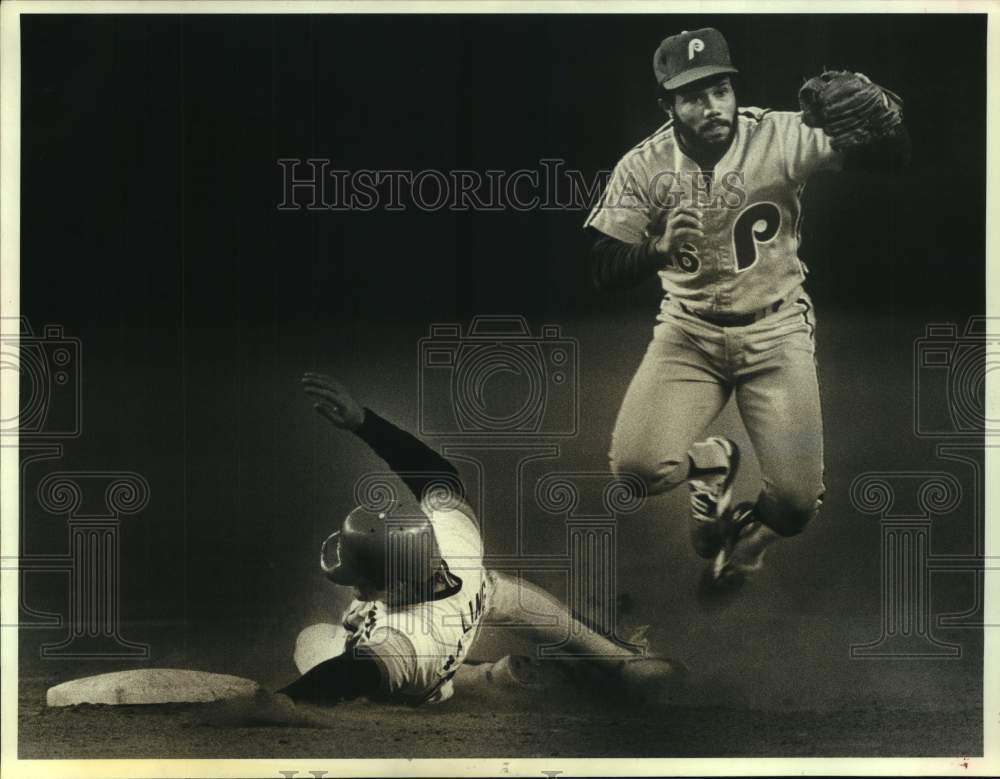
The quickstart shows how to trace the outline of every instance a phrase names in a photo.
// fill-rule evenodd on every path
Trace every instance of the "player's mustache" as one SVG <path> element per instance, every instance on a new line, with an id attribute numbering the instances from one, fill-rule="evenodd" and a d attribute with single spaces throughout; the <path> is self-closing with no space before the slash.
<path id="1" fill-rule="evenodd" d="M 707 121 L 703 126 L 704 129 L 712 129 L 716 127 L 729 127 L 732 125 L 729 121 L 722 119 L 713 119 Z"/>

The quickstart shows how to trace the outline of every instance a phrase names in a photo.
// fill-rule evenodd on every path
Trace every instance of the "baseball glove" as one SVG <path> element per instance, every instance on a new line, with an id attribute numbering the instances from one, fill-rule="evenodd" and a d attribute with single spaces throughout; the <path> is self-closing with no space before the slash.
<path id="1" fill-rule="evenodd" d="M 891 136 L 903 121 L 902 100 L 894 93 L 875 84 L 863 74 L 844 71 L 827 71 L 810 79 L 800 89 L 798 95 L 804 123 L 809 126 L 822 128 L 829 137 L 833 148 L 841 151 L 867 145 L 881 138 Z"/>

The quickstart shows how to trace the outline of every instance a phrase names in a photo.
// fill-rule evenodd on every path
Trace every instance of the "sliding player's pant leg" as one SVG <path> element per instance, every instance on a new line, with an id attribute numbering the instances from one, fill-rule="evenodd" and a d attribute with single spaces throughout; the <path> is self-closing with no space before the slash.
<path id="1" fill-rule="evenodd" d="M 610 455 L 612 470 L 618 473 L 632 473 L 641 478 L 649 494 L 663 493 L 684 482 L 688 473 L 688 450 L 720 412 L 728 399 L 730 392 L 722 376 L 712 365 L 706 350 L 714 347 L 710 342 L 699 346 L 673 321 L 668 320 L 655 327 L 654 337 L 625 395 L 614 430 Z"/>
<path id="2" fill-rule="evenodd" d="M 488 626 L 501 626 L 524 633 L 531 641 L 541 646 L 551 647 L 552 652 L 603 663 L 616 663 L 635 654 L 592 630 L 574 617 L 567 606 L 541 588 L 527 581 L 490 570 L 489 574 L 492 584 L 488 611 L 484 617 Z"/>
<path id="3" fill-rule="evenodd" d="M 490 571 L 493 593 L 490 610 L 485 618 L 492 625 L 504 625 L 510 628 L 526 630 L 534 641 L 543 646 L 551 647 L 554 655 L 562 660 L 561 667 L 570 672 L 575 683 L 583 684 L 612 698 L 620 697 L 638 704 L 661 704 L 671 701 L 685 678 L 683 665 L 618 645 L 590 629 L 571 615 L 567 606 L 534 584 Z"/>
<path id="4" fill-rule="evenodd" d="M 811 321 L 800 316 L 787 322 L 773 342 L 759 338 L 755 349 L 748 351 L 748 369 L 737 389 L 737 402 L 760 464 L 763 484 L 755 511 L 756 517 L 780 535 L 791 536 L 801 532 L 818 511 L 823 498 L 823 448 L 821 410 Z"/>

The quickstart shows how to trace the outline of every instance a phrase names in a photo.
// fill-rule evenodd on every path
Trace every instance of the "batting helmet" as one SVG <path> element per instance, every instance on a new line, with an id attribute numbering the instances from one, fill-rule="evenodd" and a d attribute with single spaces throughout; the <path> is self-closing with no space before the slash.
<path id="1" fill-rule="evenodd" d="M 364 580 L 387 588 L 397 585 L 416 587 L 429 583 L 442 562 L 432 523 L 417 503 L 392 501 L 388 507 L 377 511 L 362 505 L 351 511 L 344 520 L 340 529 L 331 534 L 322 544 L 320 561 L 325 577 L 338 584 L 350 586 Z"/>

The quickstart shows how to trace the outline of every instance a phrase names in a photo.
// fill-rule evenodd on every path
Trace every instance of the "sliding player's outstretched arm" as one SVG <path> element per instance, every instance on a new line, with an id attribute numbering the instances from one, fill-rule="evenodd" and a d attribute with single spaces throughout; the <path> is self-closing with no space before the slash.
<path id="1" fill-rule="evenodd" d="M 338 428 L 351 431 L 361 439 L 398 474 L 419 501 L 426 499 L 428 489 L 445 486 L 464 500 L 464 489 L 454 465 L 411 434 L 395 426 L 358 402 L 342 383 L 327 375 L 310 372 L 303 375 L 302 382 L 305 392 L 315 400 L 314 409 Z"/>

